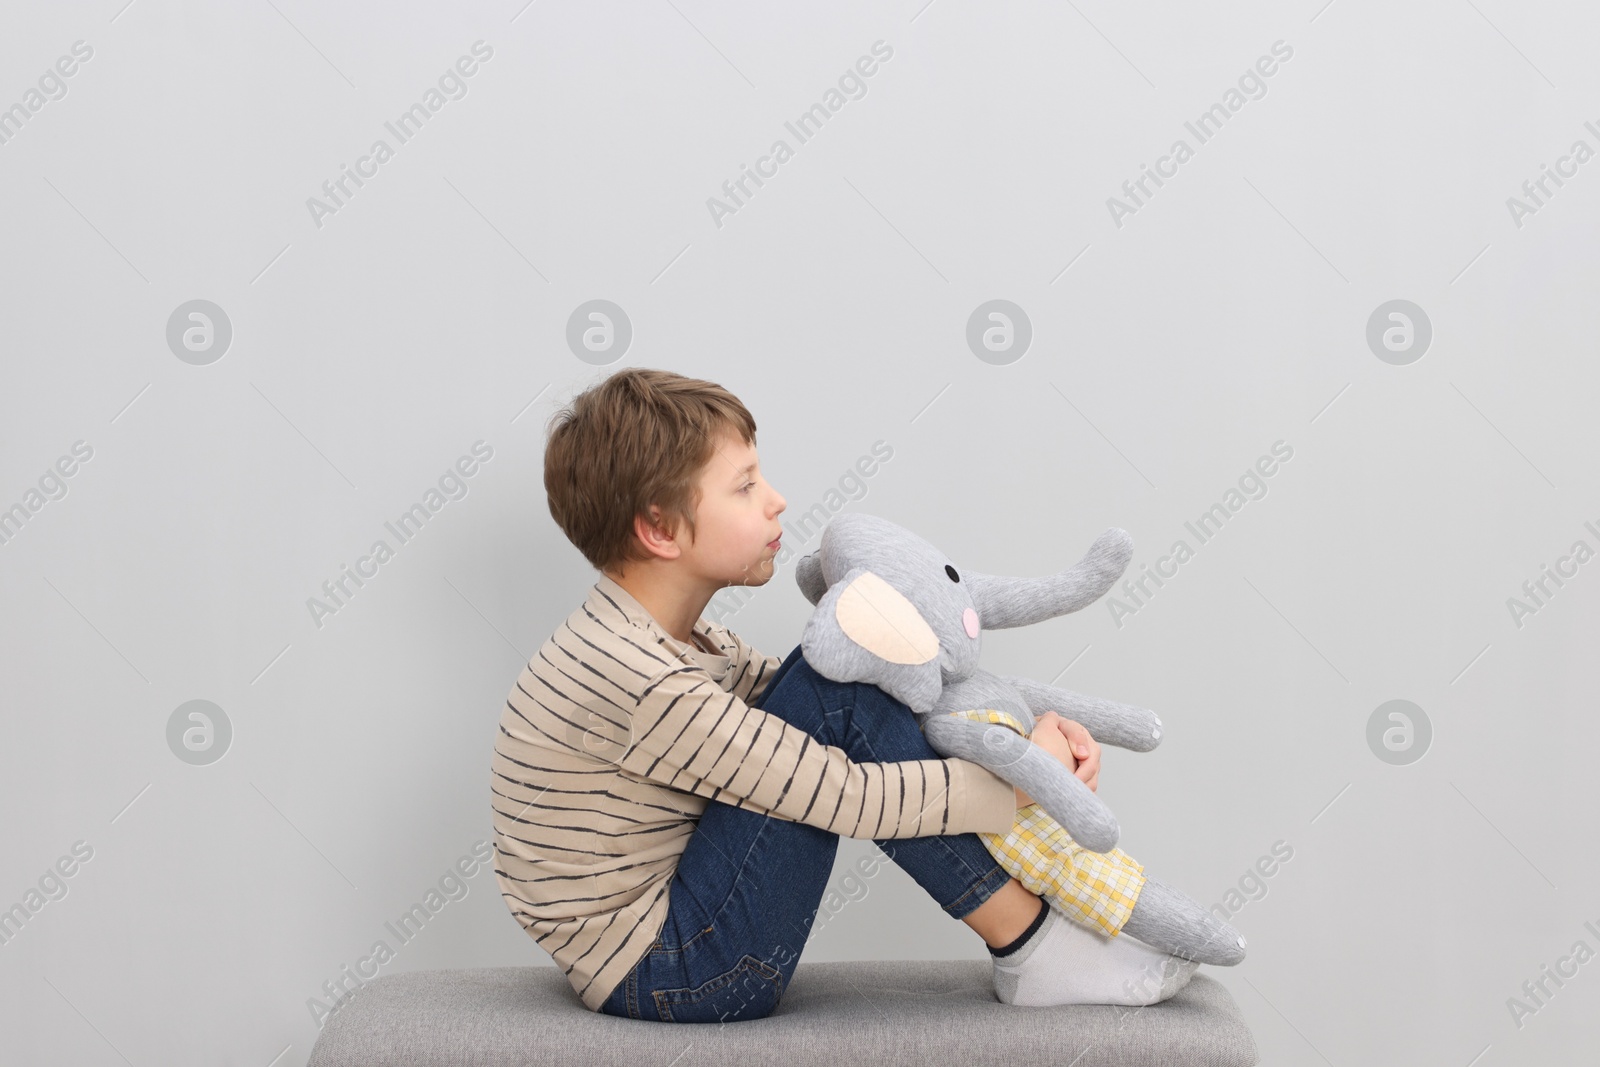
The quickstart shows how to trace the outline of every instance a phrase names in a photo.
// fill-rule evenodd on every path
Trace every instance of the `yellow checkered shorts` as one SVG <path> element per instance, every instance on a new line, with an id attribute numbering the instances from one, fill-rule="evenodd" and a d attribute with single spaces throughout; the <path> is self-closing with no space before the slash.
<path id="1" fill-rule="evenodd" d="M 1104 854 L 1090 851 L 1077 844 L 1064 828 L 1035 803 L 1018 810 L 1016 823 L 1007 834 L 977 833 L 998 863 L 1030 891 L 1043 898 L 1070 919 L 1117 936 L 1132 911 L 1145 881 L 1142 866 L 1117 847 Z M 950 713 L 981 722 L 1001 723 L 1026 736 L 1022 723 L 1013 714 L 987 709 Z"/>

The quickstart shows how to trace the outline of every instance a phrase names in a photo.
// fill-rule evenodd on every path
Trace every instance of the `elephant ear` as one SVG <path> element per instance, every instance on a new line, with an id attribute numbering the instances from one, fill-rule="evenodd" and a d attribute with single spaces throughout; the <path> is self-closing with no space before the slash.
<path id="1" fill-rule="evenodd" d="M 803 594 L 810 603 L 816 605 L 828 589 L 823 575 L 819 549 L 799 559 L 795 567 L 795 578 Z"/>
<path id="2" fill-rule="evenodd" d="M 823 594 L 803 632 L 801 642 L 803 658 L 821 675 L 837 682 L 864 682 L 876 685 L 918 713 L 931 712 L 942 690 L 941 647 L 937 635 L 912 602 L 881 577 L 863 566 L 851 570 Z"/>

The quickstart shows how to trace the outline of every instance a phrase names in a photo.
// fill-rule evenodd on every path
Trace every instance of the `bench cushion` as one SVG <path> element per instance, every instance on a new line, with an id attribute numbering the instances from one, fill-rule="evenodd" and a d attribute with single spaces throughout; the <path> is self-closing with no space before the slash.
<path id="1" fill-rule="evenodd" d="M 775 1013 L 765 1018 L 717 1024 L 667 1023 L 616 1018 L 587 1010 L 554 966 L 415 971 L 378 977 L 326 1021 L 307 1067 L 493 1067 L 542 1063 L 599 1065 L 835 1067 L 859 1063 L 882 1067 L 1003 1063 L 1013 1067 L 1033 1065 L 1254 1065 L 1259 1059 L 1251 1034 L 1226 987 L 1200 973 L 1176 996 L 1144 1008 L 1103 1006 L 1015 1007 L 994 998 L 991 963 L 982 960 L 801 962 Z"/>

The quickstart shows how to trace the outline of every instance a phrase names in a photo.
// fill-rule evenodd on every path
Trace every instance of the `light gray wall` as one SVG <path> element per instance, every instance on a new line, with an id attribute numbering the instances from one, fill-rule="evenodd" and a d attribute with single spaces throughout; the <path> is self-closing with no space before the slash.
<path id="1" fill-rule="evenodd" d="M 1158 709 L 1168 734 L 1156 753 L 1107 752 L 1101 786 L 1140 862 L 1209 905 L 1234 900 L 1251 955 L 1238 969 L 1205 969 L 1233 991 L 1271 1064 L 1574 1063 L 1592 1055 L 1600 964 L 1589 962 L 1517 1020 L 1507 1001 L 1582 943 L 1600 950 L 1593 691 L 1600 562 L 1589 560 L 1537 605 L 1522 591 L 1579 544 L 1600 549 L 1594 361 L 1598 160 L 1563 163 L 1576 141 L 1600 150 L 1595 10 L 1584 5 L 1304 3 L 764 5 L 709 2 L 411 4 L 109 2 L 8 8 L 0 38 L 0 105 L 28 111 L 0 146 L 5 324 L 0 505 L 16 517 L 0 550 L 5 729 L 0 907 L 39 905 L 0 948 L 6 1062 L 298 1065 L 318 1033 L 310 1002 L 383 939 L 397 954 L 381 971 L 549 963 L 508 913 L 486 868 L 457 884 L 448 873 L 489 835 L 488 764 L 496 720 L 518 670 L 595 578 L 548 517 L 541 481 L 543 423 L 573 392 L 625 364 L 668 368 L 724 383 L 757 414 L 763 466 L 796 515 L 818 504 L 891 516 L 982 571 L 1042 574 L 1068 565 L 1109 525 L 1136 537 L 1135 573 L 1185 539 L 1195 554 L 1125 618 L 1106 607 L 989 639 L 984 665 Z M 834 879 L 849 902 L 816 933 L 806 958 L 983 957 L 983 944 L 894 869 L 847 883 L 871 843 L 844 841 Z M 316 620 L 307 603 L 443 480 L 438 512 L 335 612 Z M 791 649 L 808 611 L 788 568 L 726 619 L 765 651 Z M 569 318 L 597 298 L 624 310 L 632 341 L 582 358 L 567 344 Z M 990 300 L 1012 301 L 1032 327 L 1027 351 L 969 348 L 968 321 Z M 893 52 L 804 144 L 787 128 L 880 41 Z M 386 128 L 481 41 L 492 51 L 404 144 Z M 1211 539 L 1186 530 L 1280 442 L 1292 453 Z M 1412 701 L 1432 728 L 1391 764 L 1368 729 L 1388 701 Z M 330 213 L 307 204 L 381 138 L 394 154 Z M 782 138 L 794 153 L 728 214 L 707 205 Z M 232 731 L 190 757 L 181 737 L 193 700 L 219 707 Z M 385 927 L 442 882 L 453 899 L 407 944 Z M 1194 154 L 1135 202 L 1121 190 L 1181 138 Z M 1412 303 L 1410 348 L 1373 345 L 1395 300 Z M 211 301 L 212 341 L 191 354 L 181 341 L 192 300 Z M 1185 126 L 1242 85 L 1235 110 L 1204 144 Z M 894 454 L 858 485 L 848 473 L 881 440 Z M 1522 185 L 1558 165 L 1576 173 L 1532 200 Z M 1257 883 L 1250 872 L 1280 841 L 1293 857 Z"/>

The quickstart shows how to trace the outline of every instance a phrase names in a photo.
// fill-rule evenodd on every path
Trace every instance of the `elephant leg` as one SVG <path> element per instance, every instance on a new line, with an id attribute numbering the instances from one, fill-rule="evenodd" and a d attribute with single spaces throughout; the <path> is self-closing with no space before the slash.
<path id="1" fill-rule="evenodd" d="M 1233 966 L 1245 958 L 1245 939 L 1230 925 L 1218 919 L 1187 895 L 1146 875 L 1139 897 L 1121 932 L 1178 957 L 1212 965 Z"/>

